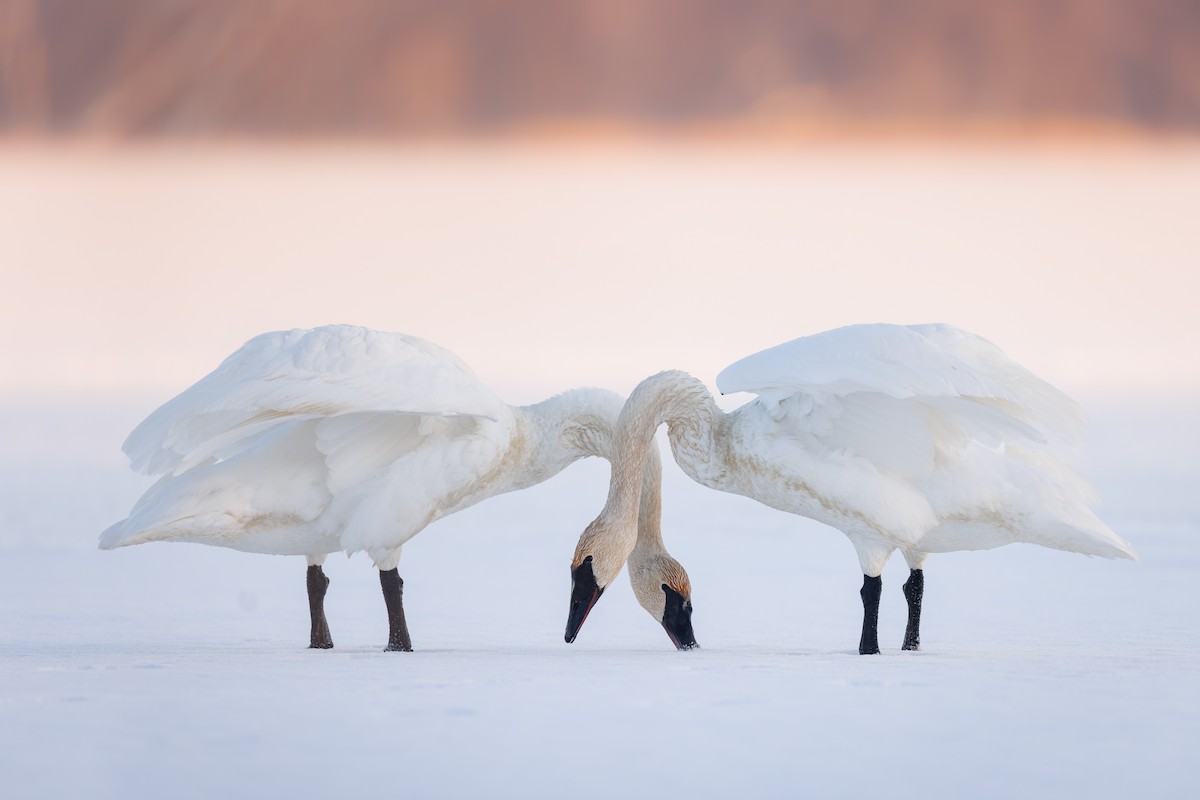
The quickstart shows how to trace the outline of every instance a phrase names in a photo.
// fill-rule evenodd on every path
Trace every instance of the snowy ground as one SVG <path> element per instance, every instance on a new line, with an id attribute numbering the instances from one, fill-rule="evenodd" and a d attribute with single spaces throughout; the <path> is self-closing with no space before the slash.
<path id="1" fill-rule="evenodd" d="M 103 553 L 93 549 L 97 532 L 124 514 L 146 482 L 127 473 L 116 446 L 147 405 L 64 403 L 9 407 L 1 417 L 0 563 L 5 567 L 0 589 L 0 766 L 6 798 L 302 797 L 375 795 L 413 797 L 863 797 L 1195 797 L 1194 758 L 1200 741 L 1200 629 L 1195 614 L 1200 563 L 1200 503 L 1194 495 L 1199 424 L 1193 409 L 1099 408 L 1083 467 L 1108 499 L 1105 517 L 1140 550 L 1142 564 L 1109 562 L 1029 547 L 933 557 L 928 565 L 922 652 L 901 653 L 903 560 L 886 571 L 879 657 L 857 656 L 859 574 L 850 544 L 830 529 L 696 486 L 670 465 L 665 486 L 667 544 L 692 574 L 699 651 L 680 654 L 636 603 L 624 577 L 603 597 L 574 645 L 563 644 L 573 541 L 603 501 L 608 470 L 604 462 L 584 462 L 539 488 L 493 500 L 435 525 L 408 545 L 401 566 L 415 654 L 383 653 L 387 622 L 375 573 L 364 556 L 331 559 L 327 607 L 336 649 L 308 651 L 303 560 L 163 543 Z"/>

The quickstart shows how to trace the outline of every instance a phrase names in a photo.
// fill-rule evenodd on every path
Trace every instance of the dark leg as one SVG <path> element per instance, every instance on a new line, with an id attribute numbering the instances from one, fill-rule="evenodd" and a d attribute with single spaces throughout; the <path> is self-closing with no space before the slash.
<path id="1" fill-rule="evenodd" d="M 908 619 L 903 646 L 903 650 L 918 650 L 920 643 L 920 619 L 923 594 L 923 569 L 912 569 L 908 580 L 903 585 L 903 591 L 908 604 Z"/>
<path id="2" fill-rule="evenodd" d="M 380 581 L 388 611 L 389 625 L 389 638 L 386 651 L 397 651 L 412 652 L 412 645 L 405 619 L 402 602 L 403 582 L 399 576 L 397 568 L 385 571 L 380 569 Z"/>
<path id="3" fill-rule="evenodd" d="M 311 620 L 310 648 L 321 649 L 331 649 L 333 645 L 327 621 L 325 616 L 323 603 L 326 591 L 330 581 L 324 574 L 321 565 L 310 565 L 307 571 L 307 587 Z"/>
<path id="4" fill-rule="evenodd" d="M 860 593 L 862 599 L 864 610 L 863 626 L 859 649 L 860 654 L 879 654 L 877 627 L 878 623 L 878 615 L 882 584 L 881 576 L 872 577 L 864 575 L 864 581 Z"/>

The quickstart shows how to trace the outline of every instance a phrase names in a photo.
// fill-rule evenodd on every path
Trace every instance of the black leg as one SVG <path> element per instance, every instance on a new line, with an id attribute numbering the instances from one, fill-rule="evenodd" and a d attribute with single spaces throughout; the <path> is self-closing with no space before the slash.
<path id="1" fill-rule="evenodd" d="M 920 620 L 924 581 L 922 569 L 912 569 L 908 580 L 903 585 L 903 591 L 908 604 L 908 619 L 903 646 L 903 650 L 919 650 L 920 642 Z"/>
<path id="2" fill-rule="evenodd" d="M 872 577 L 864 575 L 864 581 L 860 593 L 864 609 L 863 625 L 859 648 L 860 654 L 879 654 L 877 629 L 878 625 L 878 615 L 882 584 L 881 576 Z"/>
<path id="3" fill-rule="evenodd" d="M 380 581 L 388 611 L 389 625 L 389 638 L 386 651 L 395 651 L 412 652 L 412 646 L 404 615 L 402 600 L 403 582 L 399 576 L 397 568 L 385 571 L 380 569 Z"/>
<path id="4" fill-rule="evenodd" d="M 307 571 L 307 587 L 311 620 L 310 648 L 319 649 L 331 649 L 333 645 L 327 621 L 325 616 L 323 603 L 326 591 L 330 581 L 324 574 L 321 565 L 310 565 Z"/>

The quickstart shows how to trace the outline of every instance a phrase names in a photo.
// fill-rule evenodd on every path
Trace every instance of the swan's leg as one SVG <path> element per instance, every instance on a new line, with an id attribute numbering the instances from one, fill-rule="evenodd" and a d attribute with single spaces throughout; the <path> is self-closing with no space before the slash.
<path id="1" fill-rule="evenodd" d="M 386 651 L 411 652 L 413 648 L 406 622 L 403 606 L 403 582 L 398 573 L 397 565 L 400 557 L 400 548 L 386 551 L 373 551 L 369 553 L 379 570 L 380 582 L 388 612 L 389 628 L 389 637 Z"/>
<path id="2" fill-rule="evenodd" d="M 399 577 L 397 568 L 389 570 L 380 570 L 380 581 L 388 611 L 389 625 L 389 638 L 386 650 L 391 651 L 412 652 L 412 645 L 405 618 L 402 599 L 403 589 L 403 580 Z"/>
<path id="3" fill-rule="evenodd" d="M 863 585 L 860 591 L 864 610 L 863 624 L 859 647 L 859 654 L 878 654 L 880 650 L 878 644 L 878 616 L 882 586 L 881 576 L 874 576 L 864 575 Z"/>
<path id="4" fill-rule="evenodd" d="M 923 570 L 924 553 L 904 552 L 905 557 L 910 569 L 910 577 L 903 585 L 903 590 L 908 606 L 908 618 L 902 650 L 919 650 L 920 644 L 920 622 L 924 583 Z"/>
<path id="5" fill-rule="evenodd" d="M 882 586 L 881 574 L 885 563 L 895 548 L 881 544 L 877 540 L 861 541 L 852 537 L 864 576 L 863 584 L 860 591 L 864 612 L 862 630 L 859 647 L 859 654 L 878 654 L 880 651 L 878 643 L 878 618 Z"/>
<path id="6" fill-rule="evenodd" d="M 324 598 L 330 581 L 323 572 L 322 565 L 326 555 L 308 556 L 307 585 L 311 621 L 310 648 L 317 649 L 329 649 L 334 647 L 324 610 Z"/>
<path id="7" fill-rule="evenodd" d="M 920 619 L 924 580 L 923 579 L 923 569 L 912 569 L 908 580 L 903 585 L 903 591 L 908 604 L 908 618 L 902 650 L 918 650 L 920 643 Z"/>

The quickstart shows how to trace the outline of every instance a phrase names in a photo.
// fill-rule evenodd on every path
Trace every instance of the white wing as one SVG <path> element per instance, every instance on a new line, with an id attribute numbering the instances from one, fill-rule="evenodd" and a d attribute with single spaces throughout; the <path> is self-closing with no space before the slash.
<path id="1" fill-rule="evenodd" d="M 135 470 L 149 474 L 179 473 L 210 460 L 230 458 L 279 425 L 308 418 L 325 418 L 357 412 L 384 412 L 440 416 L 467 415 L 495 420 L 504 419 L 511 413 L 506 405 L 478 380 L 468 366 L 450 352 L 416 337 L 339 325 L 306 330 L 266 333 L 251 340 L 204 378 L 154 412 L 131 433 L 123 447 Z"/>
<path id="2" fill-rule="evenodd" d="M 876 391 L 899 399 L 919 395 L 984 396 L 1009 399 L 1009 393 L 986 373 L 971 370 L 951 353 L 922 334 L 917 328 L 942 326 L 906 326 L 886 324 L 865 324 L 844 327 L 796 339 L 741 359 L 723 370 L 717 378 L 718 387 L 724 393 L 743 391 L 759 393 L 799 390 L 841 395 L 859 391 Z"/>
<path id="3" fill-rule="evenodd" d="M 1013 361 L 991 342 L 948 325 L 906 326 L 877 324 L 850 326 L 798 339 L 739 360 L 717 376 L 722 392 L 751 391 L 761 396 L 743 416 L 771 420 L 757 425 L 760 452 L 770 452 L 774 462 L 791 466 L 830 505 L 853 509 L 905 543 L 915 543 L 936 526 L 949 550 L 1021 540 L 1099 554 L 1133 552 L 1089 511 L 1096 498 L 1090 486 L 1055 454 L 1056 445 L 1076 444 L 1084 426 L 1075 401 Z"/>
<path id="4" fill-rule="evenodd" d="M 1085 425 L 1081 407 L 1067 395 L 1008 357 L 1001 349 L 986 339 L 946 324 L 927 324 L 908 327 L 943 352 L 958 360 L 960 365 L 976 375 L 985 376 L 989 384 L 999 390 L 987 395 L 974 395 L 973 399 L 982 402 L 988 399 L 998 408 L 1037 428 L 1047 440 L 1076 445 L 1082 437 Z"/>
<path id="5" fill-rule="evenodd" d="M 721 392 L 757 392 L 769 406 L 796 394 L 808 395 L 818 406 L 831 398 L 864 393 L 881 396 L 865 414 L 886 414 L 904 404 L 888 404 L 884 397 L 896 400 L 916 399 L 939 414 L 943 434 L 998 443 L 1016 438 L 1042 442 L 1076 443 L 1084 427 L 1079 406 L 1064 394 L 1007 357 L 1000 349 L 979 337 L 948 325 L 899 326 L 884 323 L 844 327 L 798 339 L 739 360 L 719 374 L 717 382 Z"/>
<path id="6" fill-rule="evenodd" d="M 127 518 L 101 534 L 102 549 L 159 540 L 190 541 L 276 554 L 307 554 L 377 548 L 394 549 L 434 520 L 477 493 L 501 491 L 506 487 L 484 480 L 492 474 L 511 436 L 511 425 L 473 416 L 436 416 L 386 412 L 355 412 L 328 417 L 288 419 L 250 439 L 227 459 L 207 461 L 179 474 L 164 476 L 141 497 Z"/>
<path id="7" fill-rule="evenodd" d="M 338 549 L 337 528 L 331 519 L 320 525 L 333 498 L 327 484 L 327 469 L 321 453 L 315 448 L 314 419 L 278 425 L 226 460 L 202 464 L 182 474 L 164 476 L 142 495 L 126 518 L 104 531 L 99 538 L 102 549 L 153 541 L 189 541 L 226 546 L 250 551 L 295 554 L 330 552 Z"/>

